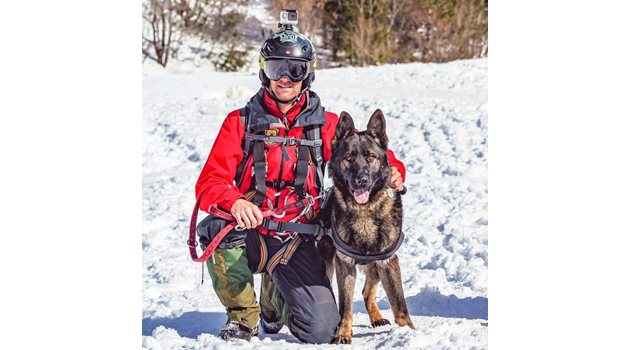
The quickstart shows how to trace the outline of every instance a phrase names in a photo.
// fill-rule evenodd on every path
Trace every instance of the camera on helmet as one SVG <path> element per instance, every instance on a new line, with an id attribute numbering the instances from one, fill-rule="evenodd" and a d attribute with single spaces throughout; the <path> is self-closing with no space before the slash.
<path id="1" fill-rule="evenodd" d="M 280 12 L 280 17 L 278 27 L 284 27 L 288 30 L 292 30 L 292 26 L 298 24 L 298 14 L 297 10 L 293 10 L 283 9 Z"/>

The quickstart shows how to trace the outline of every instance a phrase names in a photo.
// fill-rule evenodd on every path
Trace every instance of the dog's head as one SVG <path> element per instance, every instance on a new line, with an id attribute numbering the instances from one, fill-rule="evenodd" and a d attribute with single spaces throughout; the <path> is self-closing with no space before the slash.
<path id="1" fill-rule="evenodd" d="M 357 133 L 351 116 L 344 111 L 341 114 L 332 143 L 332 154 L 329 169 L 336 187 L 340 189 L 344 195 L 352 197 L 359 204 L 367 203 L 371 195 L 381 190 L 388 184 L 390 173 L 387 151 L 388 138 L 386 134 L 385 119 L 381 110 L 377 109 L 370 118 L 367 130 Z"/>

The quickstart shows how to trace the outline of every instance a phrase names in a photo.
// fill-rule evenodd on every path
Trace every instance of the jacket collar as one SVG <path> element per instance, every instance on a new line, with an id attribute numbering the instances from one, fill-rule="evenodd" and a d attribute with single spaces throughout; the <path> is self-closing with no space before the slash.
<path id="1" fill-rule="evenodd" d="M 273 115 L 277 117 L 282 120 L 284 119 L 284 115 L 279 109 L 276 103 L 272 98 L 268 90 L 264 88 L 263 104 L 266 109 Z M 302 109 L 306 101 L 306 93 L 302 93 L 300 98 L 291 108 L 286 115 L 287 120 L 290 126 L 294 123 L 296 118 Z"/>
<path id="2" fill-rule="evenodd" d="M 248 127 L 247 132 L 254 133 L 273 127 L 284 127 L 283 115 L 278 109 L 275 103 L 267 93 L 266 88 L 262 87 L 250 100 L 247 105 L 248 114 L 250 118 L 247 123 Z M 319 97 L 313 92 L 308 89 L 303 95 L 299 101 L 293 106 L 287 114 L 287 120 L 289 128 L 313 125 L 323 125 L 326 121 L 324 108 L 320 104 Z"/>

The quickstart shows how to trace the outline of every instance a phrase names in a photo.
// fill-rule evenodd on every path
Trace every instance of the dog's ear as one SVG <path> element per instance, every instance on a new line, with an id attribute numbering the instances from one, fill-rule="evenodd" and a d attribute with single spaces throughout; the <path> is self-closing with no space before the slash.
<path id="1" fill-rule="evenodd" d="M 377 109 L 370 118 L 367 129 L 367 133 L 377 140 L 383 148 L 387 149 L 388 142 L 388 138 L 386 134 L 386 126 L 385 119 L 383 113 L 380 109 Z"/>
<path id="2" fill-rule="evenodd" d="M 339 121 L 337 125 L 335 135 L 333 140 L 340 140 L 354 133 L 355 129 L 354 123 L 352 117 L 346 112 L 342 110 Z"/>

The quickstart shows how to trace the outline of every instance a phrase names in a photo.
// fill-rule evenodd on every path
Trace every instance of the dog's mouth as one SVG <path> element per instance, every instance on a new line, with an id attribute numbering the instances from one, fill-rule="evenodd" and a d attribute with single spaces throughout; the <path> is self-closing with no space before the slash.
<path id="1" fill-rule="evenodd" d="M 354 198 L 357 203 L 361 204 L 365 204 L 369 199 L 369 197 L 370 191 L 364 188 L 360 188 L 362 189 L 357 189 L 352 192 Z"/>

